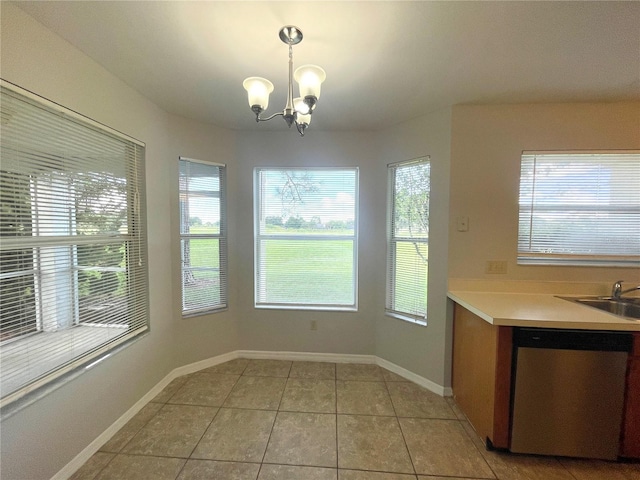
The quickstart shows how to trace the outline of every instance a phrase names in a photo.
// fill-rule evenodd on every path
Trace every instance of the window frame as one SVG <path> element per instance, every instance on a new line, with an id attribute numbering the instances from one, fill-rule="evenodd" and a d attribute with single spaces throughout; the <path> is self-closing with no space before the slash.
<path id="1" fill-rule="evenodd" d="M 547 212 L 551 214 L 558 213 L 570 213 L 577 210 L 595 212 L 595 216 L 600 213 L 634 213 L 640 216 L 640 212 L 631 207 L 622 208 L 620 204 L 616 205 L 573 203 L 560 203 L 544 205 L 544 202 L 536 203 L 536 174 L 535 169 L 537 161 L 536 157 L 548 158 L 567 156 L 591 158 L 608 155 L 612 156 L 629 154 L 640 156 L 640 150 L 570 150 L 566 151 L 523 151 L 520 158 L 520 171 L 518 204 L 517 265 L 566 266 L 616 267 L 640 268 L 640 255 L 620 255 L 602 251 L 593 253 L 542 252 L 531 245 L 540 241 L 544 232 L 538 230 L 537 235 L 534 229 L 534 220 L 537 214 Z M 525 165 L 532 170 L 531 192 L 524 191 L 529 185 L 524 179 Z M 635 205 L 640 205 L 640 192 L 636 201 Z M 598 244 L 593 242 L 594 247 Z"/>
<path id="2" fill-rule="evenodd" d="M 217 168 L 219 173 L 219 187 L 218 196 L 220 204 L 220 226 L 218 234 L 196 234 L 190 233 L 185 235 L 182 231 L 182 204 L 179 198 L 179 224 L 180 266 L 181 304 L 181 314 L 183 318 L 188 318 L 222 312 L 228 310 L 228 257 L 226 197 L 226 164 L 200 160 L 181 156 L 178 162 L 188 162 Z M 187 240 L 214 240 L 218 242 L 218 253 L 220 284 L 219 297 L 221 301 L 204 307 L 192 309 L 185 309 L 185 303 L 184 268 L 182 252 L 182 241 Z M 183 194 L 179 183 L 179 197 Z"/>
<path id="3" fill-rule="evenodd" d="M 66 381 L 135 341 L 150 330 L 148 265 L 147 258 L 145 184 L 145 144 L 131 137 L 4 80 L 0 80 L 0 85 L 12 99 L 6 108 L 16 108 L 29 123 L 43 119 L 28 111 L 42 110 L 42 115 L 48 115 L 46 123 L 60 129 L 67 128 L 73 123 L 80 132 L 91 131 L 95 142 L 119 141 L 124 154 L 114 168 L 123 168 L 126 188 L 123 206 L 126 210 L 127 231 L 90 234 L 80 234 L 76 232 L 77 211 L 68 210 L 70 232 L 64 234 L 38 233 L 45 220 L 40 220 L 40 208 L 59 208 L 58 200 L 38 200 L 38 177 L 32 163 L 24 163 L 25 172 L 14 170 L 11 163 L 5 169 L 7 173 L 24 175 L 29 181 L 29 194 L 31 225 L 28 235 L 12 236 L 3 232 L 1 249 L 8 254 L 9 263 L 18 250 L 31 250 L 32 269 L 0 272 L 1 278 L 32 276 L 33 280 L 35 317 L 35 331 L 11 336 L 0 343 L 4 354 L 33 356 L 38 351 L 40 361 L 16 383 L 11 377 L 24 362 L 19 359 L 3 368 L 3 382 L 14 382 L 0 401 L 3 411 L 28 395 L 32 398 L 48 393 L 51 386 Z M 113 272 L 125 273 L 124 316 L 120 313 L 109 322 L 93 325 L 96 335 L 83 335 L 83 343 L 74 345 L 68 338 L 68 332 L 82 324 L 90 324 L 79 315 L 80 288 L 78 273 L 82 271 Z M 126 259 L 125 266 L 103 267 L 95 265 L 80 265 L 77 250 L 82 246 L 101 246 L 118 245 Z M 70 184 L 71 176 L 76 174 L 81 156 L 72 157 L 70 166 L 57 170 L 59 156 L 49 144 L 39 138 L 39 168 L 45 174 L 59 172 L 60 178 Z M 51 301 L 51 294 L 66 289 L 62 294 L 68 315 L 62 317 L 52 316 L 52 329 L 44 325 L 44 295 Z M 42 266 L 43 250 L 68 249 L 66 256 L 68 268 L 61 270 L 50 265 Z M 7 155 L 33 155 L 29 136 L 22 134 L 27 143 L 21 144 L 7 138 Z M 56 280 L 47 280 L 49 293 L 43 293 L 42 275 L 44 270 L 69 277 L 69 287 L 60 286 Z M 124 331 L 111 336 L 98 334 L 102 327 L 113 327 Z M 63 218 L 47 214 L 47 229 Z M 69 188 L 68 194 L 71 201 L 78 201 L 74 188 Z M 48 198 L 59 198 L 58 190 L 51 187 Z M 76 138 L 77 133 L 68 133 L 69 137 L 60 137 L 61 142 Z M 109 177 L 108 187 L 116 188 L 116 177 Z M 100 287 L 92 298 L 97 299 L 106 292 Z M 69 359 L 64 361 L 57 358 L 70 352 Z M 7 318 L 12 318 L 13 307 L 9 306 Z M 87 167 L 86 173 L 94 174 L 99 173 Z M 46 333 L 46 342 L 38 342 L 43 338 L 40 333 Z M 89 143 L 90 148 L 98 148 L 96 143 Z M 38 130 L 50 135 L 52 130 Z"/>
<path id="4" fill-rule="evenodd" d="M 431 160 L 429 154 L 413 159 L 391 163 L 387 165 L 387 236 L 386 272 L 385 291 L 385 315 L 421 326 L 426 326 L 428 317 L 428 260 L 429 230 L 424 238 L 416 237 L 397 236 L 394 229 L 396 205 L 396 171 L 400 168 L 424 164 L 429 165 L 429 212 L 430 210 L 431 178 Z M 405 242 L 422 244 L 427 246 L 427 272 L 424 311 L 424 316 L 414 314 L 396 308 L 396 274 L 398 266 L 396 260 L 396 244 Z"/>
<path id="5" fill-rule="evenodd" d="M 343 167 L 337 166 L 334 167 L 254 167 L 254 308 L 259 309 L 272 309 L 318 311 L 337 311 L 354 312 L 358 310 L 358 276 L 359 200 L 359 167 Z M 321 172 L 334 171 L 349 171 L 354 173 L 355 180 L 354 189 L 354 224 L 353 235 L 327 235 L 317 234 L 293 235 L 279 234 L 275 235 L 261 234 L 260 222 L 262 213 L 260 175 L 264 171 L 268 172 L 289 171 L 317 171 Z M 353 271 L 352 275 L 353 303 L 349 304 L 335 304 L 272 302 L 266 302 L 260 301 L 261 282 L 260 272 L 261 272 L 260 264 L 262 260 L 261 250 L 262 240 L 289 241 L 295 240 L 304 241 L 327 241 L 346 240 L 352 242 L 352 259 Z"/>

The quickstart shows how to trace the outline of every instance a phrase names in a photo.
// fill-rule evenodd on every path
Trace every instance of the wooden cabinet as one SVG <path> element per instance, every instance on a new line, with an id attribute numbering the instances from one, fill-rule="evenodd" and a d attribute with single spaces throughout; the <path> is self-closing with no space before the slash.
<path id="1" fill-rule="evenodd" d="M 452 384 L 454 398 L 482 439 L 487 440 L 496 448 L 509 448 L 509 421 L 512 344 L 512 327 L 499 327 L 492 325 L 456 303 L 454 317 Z"/>
<path id="2" fill-rule="evenodd" d="M 625 401 L 621 441 L 620 455 L 623 457 L 634 458 L 640 458 L 640 332 L 635 332 L 632 351 L 629 357 L 626 380 Z"/>
<path id="3" fill-rule="evenodd" d="M 454 398 L 473 426 L 480 437 L 491 447 L 502 449 L 510 449 L 510 408 L 511 396 L 513 337 L 513 327 L 492 325 L 459 304 L 455 304 L 454 314 L 452 387 Z M 629 356 L 626 376 L 623 418 L 619 455 L 628 458 L 640 458 L 640 332 L 633 332 L 633 350 Z"/>

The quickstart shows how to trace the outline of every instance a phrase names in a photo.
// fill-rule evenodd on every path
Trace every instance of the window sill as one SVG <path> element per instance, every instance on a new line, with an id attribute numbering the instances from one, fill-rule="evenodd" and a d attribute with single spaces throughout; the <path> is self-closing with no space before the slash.
<path id="1" fill-rule="evenodd" d="M 522 255 L 517 258 L 517 265 L 542 266 L 563 266 L 586 267 L 604 267 L 627 268 L 640 268 L 640 261 L 635 259 L 622 259 L 618 260 L 609 258 L 596 258 L 598 257 L 589 258 L 579 257 L 581 258 L 541 256 L 524 256 Z"/>
<path id="2" fill-rule="evenodd" d="M 84 363 L 54 378 L 40 386 L 31 390 L 14 400 L 4 403 L 0 411 L 0 420 L 4 421 L 7 418 L 15 414 L 56 390 L 62 387 L 99 364 L 103 361 L 130 346 L 148 335 L 149 331 L 148 328 L 146 331 L 139 333 L 132 337 L 128 338 L 111 349 L 96 357 L 89 359 Z"/>
<path id="3" fill-rule="evenodd" d="M 204 310 L 200 310 L 184 312 L 183 311 L 181 315 L 183 319 L 187 319 L 215 314 L 228 311 L 228 307 L 229 306 L 225 305 L 218 308 L 211 308 Z"/>
<path id="4" fill-rule="evenodd" d="M 401 320 L 406 322 L 425 327 L 427 326 L 427 320 L 419 320 L 413 317 L 395 312 L 385 311 L 386 316 Z"/>
<path id="5" fill-rule="evenodd" d="M 263 304 L 257 304 L 253 307 L 257 309 L 274 310 L 287 310 L 310 311 L 317 311 L 340 312 L 357 312 L 359 308 L 351 306 L 338 306 L 334 307 L 328 306 L 315 306 L 293 305 L 285 305 Z"/>

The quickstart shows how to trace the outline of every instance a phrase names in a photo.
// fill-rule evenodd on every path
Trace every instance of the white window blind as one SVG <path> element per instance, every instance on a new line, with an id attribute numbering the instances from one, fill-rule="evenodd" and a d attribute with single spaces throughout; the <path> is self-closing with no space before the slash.
<path id="1" fill-rule="evenodd" d="M 1 87 L 0 234 L 0 341 L 2 406 L 6 405 L 42 385 L 101 356 L 118 345 L 148 330 L 148 298 L 147 259 L 144 210 L 144 145 L 55 104 L 4 82 Z"/>
<path id="2" fill-rule="evenodd" d="M 389 315 L 424 325 L 426 325 L 427 313 L 428 248 L 429 240 L 430 164 L 429 157 L 388 165 L 389 180 L 387 266 L 386 311 Z"/>
<path id="3" fill-rule="evenodd" d="M 577 152 L 523 152 L 521 167 L 518 248 L 518 264 L 553 264 L 619 266 L 640 267 L 640 152 Z"/>
<path id="4" fill-rule="evenodd" d="M 225 166 L 180 157 L 179 163 L 181 264 L 182 280 L 182 312 L 184 316 L 200 314 L 226 308 L 227 304 L 227 243 L 226 239 Z"/>
<path id="5" fill-rule="evenodd" d="M 354 168 L 328 168 L 284 169 L 255 169 L 255 302 L 257 307 L 341 310 L 356 310 L 357 285 L 357 224 L 358 170 Z"/>

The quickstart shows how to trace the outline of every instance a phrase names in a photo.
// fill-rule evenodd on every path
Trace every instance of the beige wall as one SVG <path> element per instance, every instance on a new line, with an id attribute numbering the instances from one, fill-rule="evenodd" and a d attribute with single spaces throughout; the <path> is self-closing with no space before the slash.
<path id="1" fill-rule="evenodd" d="M 257 126 L 256 131 L 244 134 L 238 144 L 237 194 L 234 206 L 230 205 L 229 216 L 235 218 L 237 226 L 236 246 L 243 254 L 235 257 L 236 261 L 232 272 L 238 279 L 231 305 L 235 310 L 238 319 L 243 348 L 253 350 L 315 352 L 328 353 L 375 354 L 375 341 L 373 324 L 379 303 L 370 295 L 378 281 L 372 268 L 376 255 L 385 255 L 372 247 L 371 238 L 381 234 L 372 224 L 375 217 L 384 215 L 384 211 L 373 211 L 370 198 L 385 191 L 378 192 L 372 181 L 377 165 L 374 135 L 370 133 L 331 133 L 310 130 L 302 140 L 295 131 L 289 131 L 283 123 L 281 131 L 261 132 Z M 253 169 L 266 166 L 277 167 L 336 166 L 359 167 L 360 195 L 359 223 L 360 231 L 358 271 L 359 285 L 359 308 L 357 312 L 326 312 L 295 310 L 254 309 L 253 263 Z M 318 331 L 310 331 L 310 320 L 317 320 Z"/>
<path id="2" fill-rule="evenodd" d="M 172 259 L 172 277 L 174 281 L 172 290 L 174 327 L 175 366 L 181 366 L 234 350 L 239 349 L 238 331 L 233 308 L 213 314 L 186 318 L 181 318 L 181 290 L 180 286 L 181 272 L 179 233 L 178 182 L 178 160 L 180 156 L 227 165 L 227 196 L 233 206 L 236 195 L 236 187 L 237 163 L 235 159 L 235 135 L 231 132 L 176 116 L 169 116 L 170 126 L 167 173 L 170 179 L 169 185 L 164 194 L 170 200 L 168 208 L 155 212 L 159 215 L 171 216 L 171 246 L 168 258 Z M 231 214 L 228 219 L 229 238 L 235 238 L 237 221 Z M 228 254 L 233 266 L 237 250 L 236 242 L 230 242 Z M 235 287 L 238 277 L 232 273 L 229 279 L 231 291 Z"/>
<path id="3" fill-rule="evenodd" d="M 185 321 L 175 314 L 173 271 L 172 256 L 172 193 L 176 184 L 177 155 L 210 156 L 214 153 L 227 161 L 232 158 L 234 136 L 210 126 L 205 127 L 168 115 L 69 44 L 39 24 L 12 3 L 1 1 L 1 77 L 7 80 L 134 137 L 146 143 L 146 175 L 148 220 L 151 333 L 73 380 L 2 421 L 0 478 L 32 480 L 50 478 L 71 460 L 173 369 L 186 363 L 221 354 L 238 348 L 235 326 L 228 315 Z"/>
<path id="4" fill-rule="evenodd" d="M 389 163 L 430 155 L 431 164 L 431 188 L 429 230 L 428 315 L 426 328 L 379 314 L 376 317 L 376 348 L 378 356 L 420 375 L 441 386 L 449 386 L 449 364 L 451 337 L 451 326 L 447 323 L 446 308 L 449 194 L 449 178 L 451 109 L 446 109 L 399 125 L 378 134 L 380 156 L 377 161 L 376 189 L 383 193 L 386 189 L 387 174 L 385 166 Z M 385 251 L 385 220 L 386 196 L 380 195 L 375 198 L 375 208 L 380 214 L 376 219 L 377 247 L 380 252 Z M 378 312 L 384 308 L 384 291 L 385 271 L 384 252 L 376 259 L 376 271 L 379 277 L 375 293 L 379 301 Z"/>
<path id="5" fill-rule="evenodd" d="M 489 106 L 454 106 L 452 115 L 451 184 L 449 231 L 449 277 L 500 280 L 523 280 L 569 282 L 613 282 L 619 279 L 640 283 L 639 269 L 622 268 L 516 266 L 520 157 L 522 150 L 640 149 L 640 103 L 604 103 L 598 104 L 511 105 Z M 486 260 L 507 260 L 509 272 L 505 275 L 485 275 Z M 457 232 L 455 219 L 460 216 L 469 217 L 469 231 Z"/>

